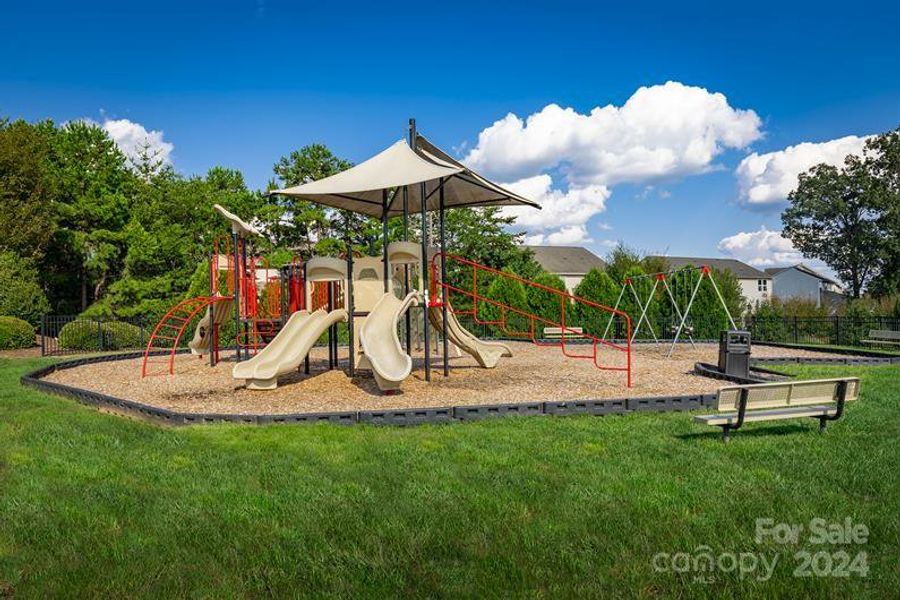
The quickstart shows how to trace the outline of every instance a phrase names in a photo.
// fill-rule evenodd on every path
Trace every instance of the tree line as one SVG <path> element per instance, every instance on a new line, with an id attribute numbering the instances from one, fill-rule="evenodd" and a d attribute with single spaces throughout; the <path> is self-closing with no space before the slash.
<path id="1" fill-rule="evenodd" d="M 313 255 L 339 255 L 346 252 L 346 232 L 355 253 L 377 255 L 381 253 L 381 223 L 376 219 L 334 210 L 300 200 L 268 195 L 265 190 L 249 190 L 241 171 L 216 165 L 203 176 L 184 176 L 162 162 L 148 143 L 133 157 L 126 157 L 100 126 L 90 122 L 61 123 L 0 120 L 0 314 L 14 316 L 36 324 L 44 312 L 71 315 L 157 318 L 190 291 L 205 290 L 200 283 L 208 279 L 205 262 L 216 237 L 229 234 L 228 224 L 212 209 L 216 202 L 258 225 L 268 236 L 256 241 L 256 251 L 274 267 L 288 263 L 295 254 L 305 259 Z M 497 208 L 450 210 L 447 220 L 448 237 L 454 250 L 493 267 L 517 266 L 530 260 L 528 253 L 520 248 L 521 235 L 506 231 L 513 219 L 502 216 Z M 310 144 L 276 160 L 267 191 L 329 176 L 352 166 L 321 144 Z M 403 237 L 399 218 L 390 222 L 390 239 Z M 416 236 L 423 226 L 417 214 L 410 217 L 411 235 Z"/>
<path id="2" fill-rule="evenodd" d="M 254 221 L 268 236 L 257 242 L 257 251 L 276 267 L 289 262 L 293 256 L 342 255 L 348 241 L 356 254 L 381 254 L 381 223 L 376 219 L 330 209 L 297 199 L 268 195 L 265 191 L 326 177 L 353 166 L 321 144 L 310 144 L 276 160 L 266 190 L 250 190 L 239 170 L 217 166 L 198 176 L 184 176 L 162 162 L 148 143 L 133 157 L 126 157 L 98 124 L 76 121 L 63 124 L 0 119 L 0 314 L 16 316 L 36 325 L 42 313 L 157 318 L 184 295 L 205 290 L 206 258 L 216 236 L 228 235 L 228 224 L 211 209 L 215 202 Z M 896 130 L 870 140 L 862 157 L 849 157 L 843 168 L 820 165 L 803 175 L 784 215 L 784 233 L 805 256 L 822 258 L 858 295 L 866 288 L 880 296 L 896 294 L 900 285 L 900 134 Z M 514 221 L 495 208 L 455 209 L 447 213 L 448 248 L 458 254 L 497 269 L 506 269 L 553 288 L 563 289 L 562 279 L 542 271 L 521 243 L 521 235 L 507 230 Z M 609 254 L 607 270 L 589 272 L 574 293 L 604 305 L 614 305 L 624 278 L 667 269 L 665 264 L 641 257 L 621 244 Z M 498 281 L 492 293 L 546 315 L 554 302 L 533 289 L 507 289 Z M 738 285 L 729 272 L 714 274 L 734 316 L 745 312 Z M 722 315 L 703 287 L 697 296 L 695 314 Z M 674 313 L 666 302 L 654 302 L 647 314 L 654 321 L 672 320 Z M 641 310 L 629 294 L 621 305 L 635 320 Z M 419 238 L 423 225 L 418 215 L 410 215 L 411 239 Z M 403 239 L 400 218 L 389 223 L 390 240 Z M 569 308 L 571 320 L 591 321 L 584 309 Z M 640 280 L 641 292 L 649 293 L 650 280 Z M 467 272 L 450 272 L 464 284 Z M 437 229 L 430 217 L 423 226 Z"/>

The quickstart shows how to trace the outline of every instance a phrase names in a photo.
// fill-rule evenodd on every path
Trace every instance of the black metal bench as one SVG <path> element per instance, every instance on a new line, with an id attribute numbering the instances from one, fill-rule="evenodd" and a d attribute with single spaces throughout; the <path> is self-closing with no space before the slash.
<path id="1" fill-rule="evenodd" d="M 715 407 L 720 414 L 695 416 L 695 422 L 722 427 L 723 441 L 728 441 L 731 432 L 740 429 L 745 422 L 769 421 L 796 418 L 815 418 L 820 420 L 820 432 L 825 430 L 827 422 L 837 420 L 843 415 L 845 402 L 858 399 L 860 386 L 858 377 L 829 379 L 728 386 L 719 389 Z"/>

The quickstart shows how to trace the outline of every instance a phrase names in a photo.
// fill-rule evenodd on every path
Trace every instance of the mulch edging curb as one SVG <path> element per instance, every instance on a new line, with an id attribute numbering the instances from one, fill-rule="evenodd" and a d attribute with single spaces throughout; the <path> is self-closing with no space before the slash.
<path id="1" fill-rule="evenodd" d="M 164 425 L 181 426 L 226 423 L 253 425 L 273 425 L 327 423 L 346 425 L 357 424 L 389 425 L 400 426 L 449 423 L 513 416 L 565 415 L 592 415 L 599 416 L 646 412 L 681 412 L 712 406 L 716 397 L 715 393 L 668 396 L 634 397 L 610 399 L 557 401 L 400 409 L 286 414 L 242 414 L 184 413 L 156 407 L 84 389 L 48 381 L 42 378 L 56 371 L 94 363 L 127 360 L 143 356 L 143 352 L 125 353 L 87 357 L 60 362 L 23 375 L 20 380 L 21 384 L 50 394 L 74 399 L 83 404 L 107 411 Z M 751 359 L 751 363 L 775 364 L 780 363 L 865 365 L 900 363 L 900 358 L 807 358 L 786 357 Z M 697 363 L 694 370 L 697 374 L 740 383 L 760 383 L 755 379 L 738 381 L 720 373 L 711 365 Z"/>

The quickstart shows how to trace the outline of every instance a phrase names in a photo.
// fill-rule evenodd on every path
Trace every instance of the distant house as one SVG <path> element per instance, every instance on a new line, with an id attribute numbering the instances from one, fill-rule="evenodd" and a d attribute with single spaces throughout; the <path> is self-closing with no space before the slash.
<path id="1" fill-rule="evenodd" d="M 603 260 L 585 248 L 581 247 L 553 246 L 523 246 L 533 252 L 535 261 L 546 271 L 560 276 L 563 280 L 567 289 L 571 294 L 590 269 L 605 270 L 606 264 Z"/>
<path id="2" fill-rule="evenodd" d="M 671 269 L 678 269 L 689 265 L 698 266 L 705 265 L 718 270 L 730 272 L 739 282 L 742 295 L 751 307 L 770 299 L 773 287 L 772 277 L 767 273 L 740 261 L 735 259 L 719 258 L 689 257 L 660 256 L 652 258 L 659 258 L 667 261 Z"/>
<path id="3" fill-rule="evenodd" d="M 777 268 L 769 268 L 765 271 L 772 277 L 774 285 L 774 295 L 781 299 L 800 298 L 811 300 L 818 306 L 833 306 L 840 303 L 843 298 L 843 287 L 836 281 L 823 275 L 801 263 L 793 266 Z"/>

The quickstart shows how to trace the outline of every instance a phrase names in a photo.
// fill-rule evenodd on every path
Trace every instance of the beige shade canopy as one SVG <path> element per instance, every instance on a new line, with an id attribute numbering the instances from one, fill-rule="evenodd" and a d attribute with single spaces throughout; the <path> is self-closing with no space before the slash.
<path id="1" fill-rule="evenodd" d="M 421 212 L 421 183 L 425 184 L 426 210 L 432 211 L 440 209 L 439 189 L 443 180 L 444 207 L 524 205 L 540 208 L 537 204 L 491 182 L 466 167 L 419 135 L 416 139 L 418 148 L 414 151 L 403 139 L 368 160 L 340 173 L 320 180 L 270 192 L 275 195 L 290 196 L 336 208 L 381 218 L 384 212 L 384 192 L 387 191 L 389 217 L 401 215 L 403 211 L 403 188 L 408 187 L 408 213 Z"/>

